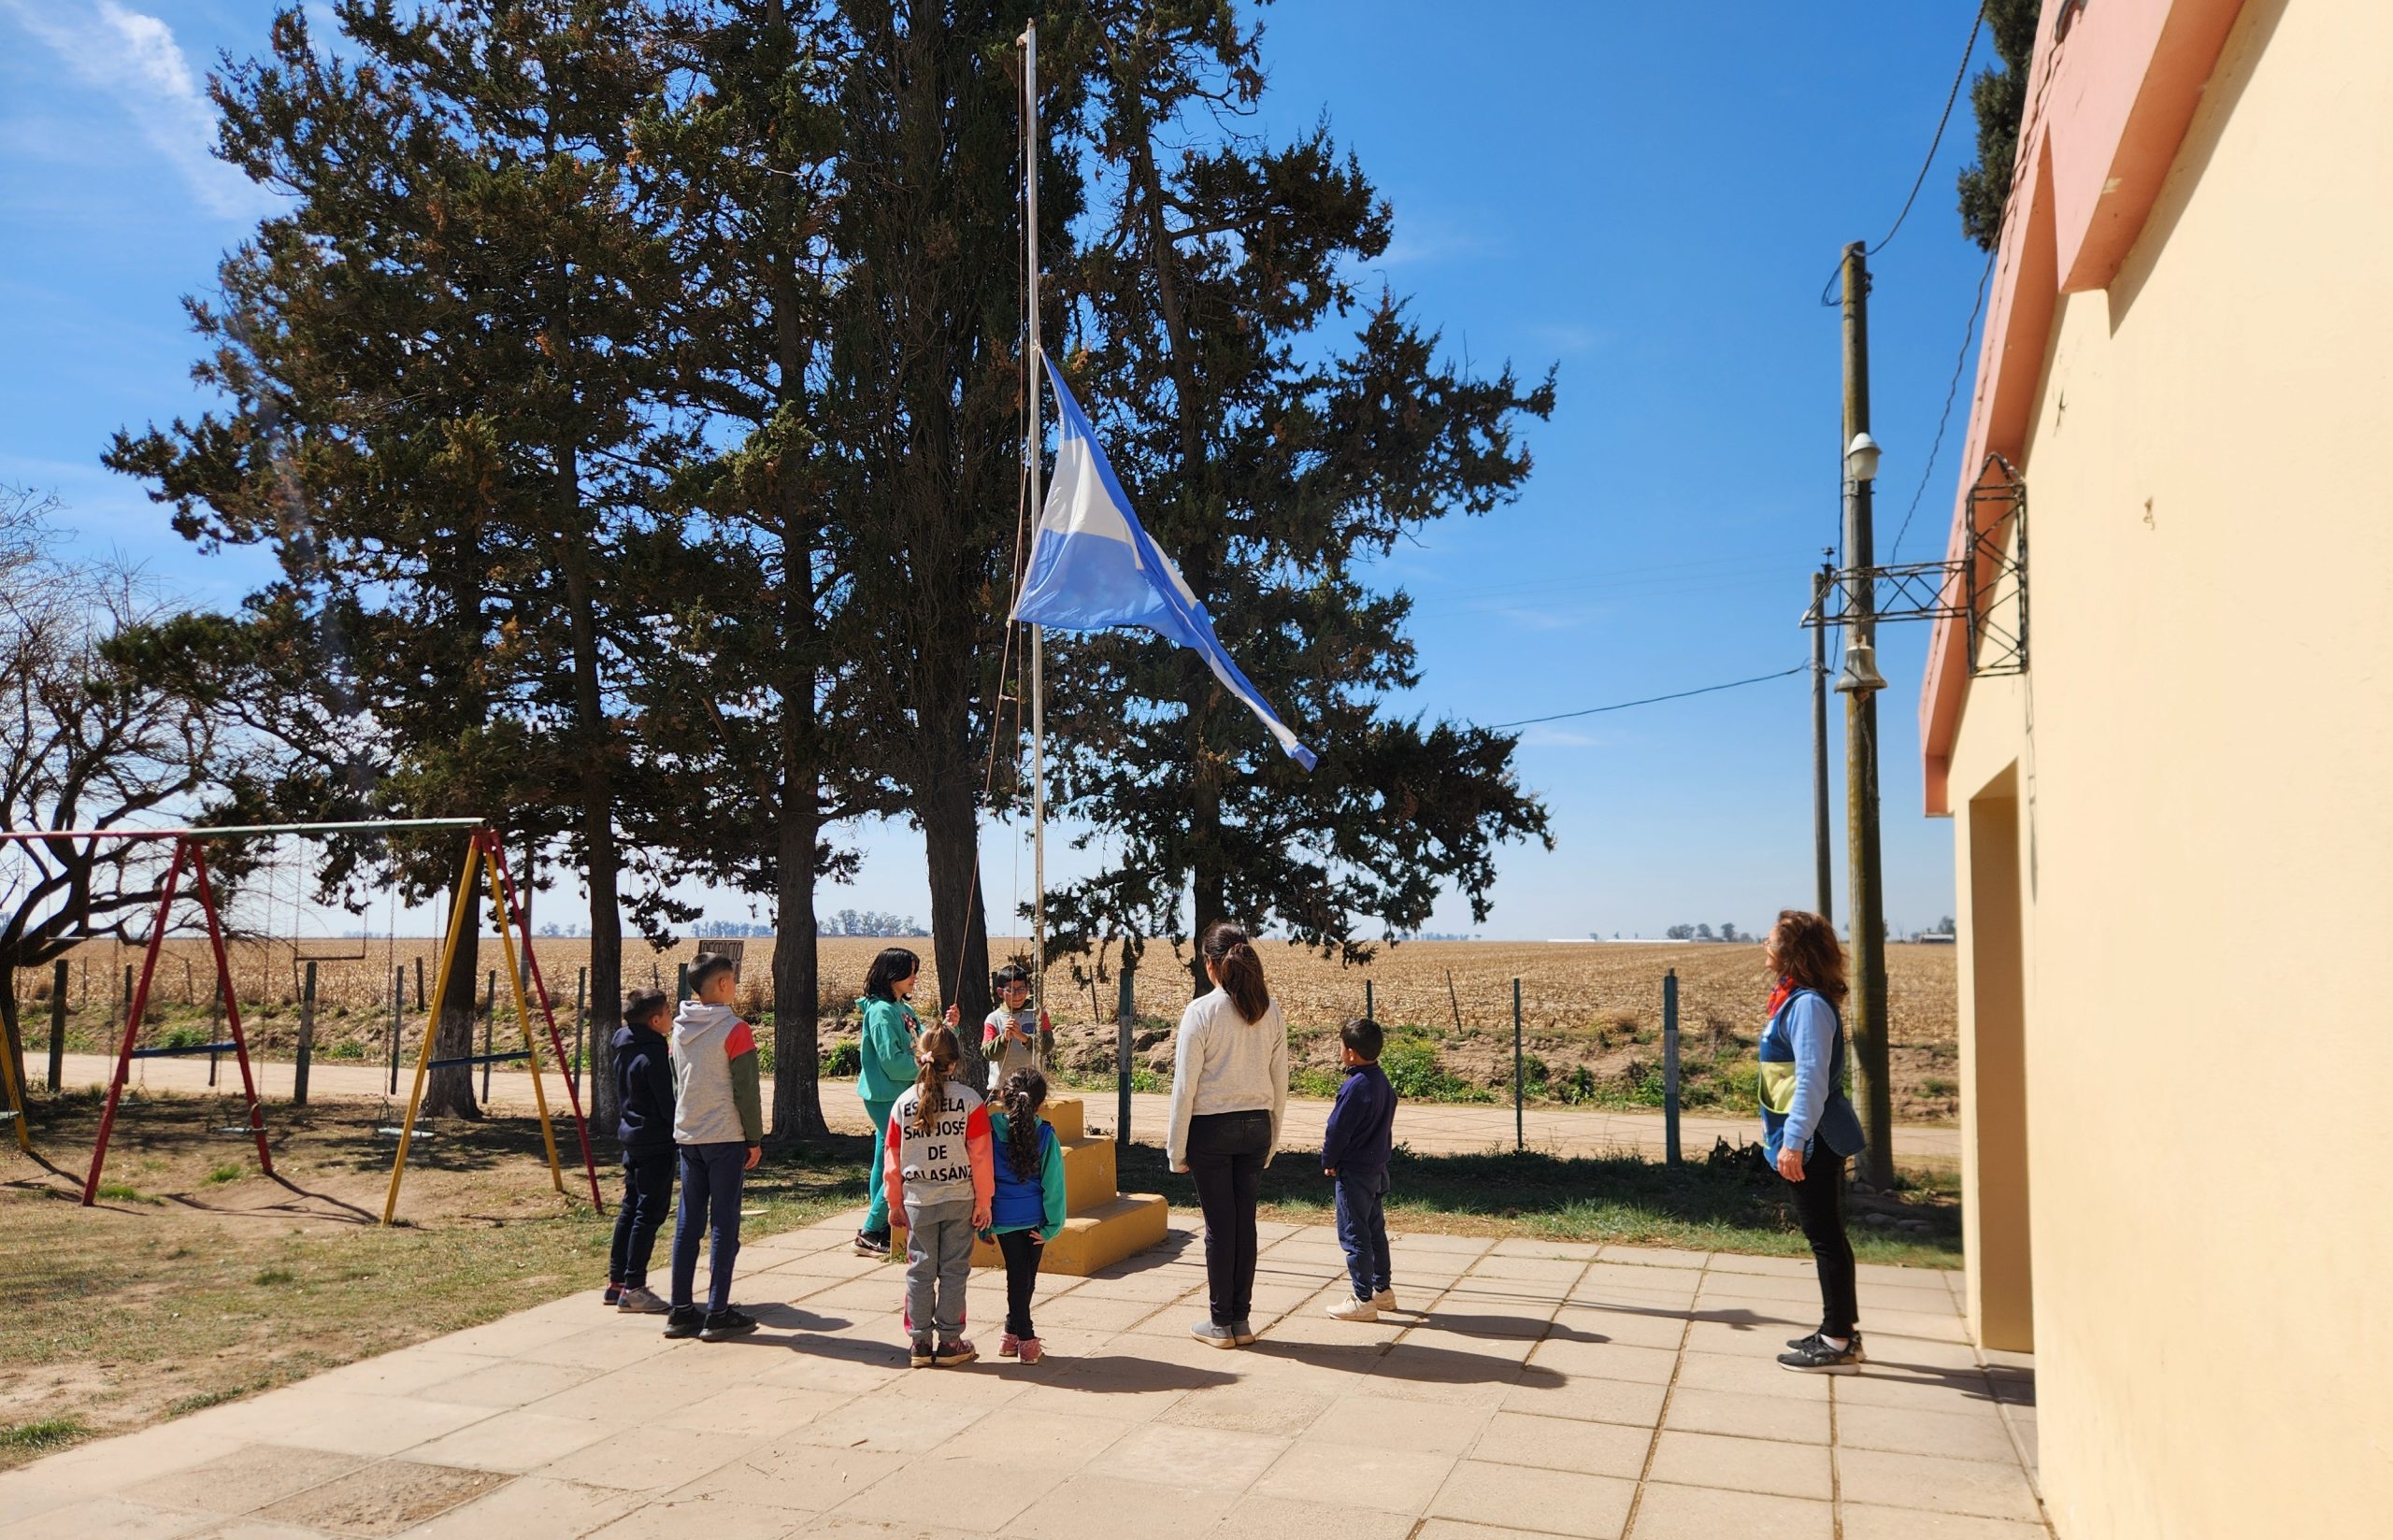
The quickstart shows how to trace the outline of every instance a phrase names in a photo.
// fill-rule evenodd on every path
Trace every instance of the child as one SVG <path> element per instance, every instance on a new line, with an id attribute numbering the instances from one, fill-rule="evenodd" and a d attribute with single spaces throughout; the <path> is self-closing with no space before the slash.
<path id="1" fill-rule="evenodd" d="M 1328 1315 L 1343 1321 L 1374 1322 L 1382 1310 L 1395 1310 L 1389 1246 L 1383 1214 L 1397 1095 L 1378 1063 L 1383 1042 L 1383 1028 L 1368 1018 L 1349 1019 L 1340 1032 L 1345 1076 L 1325 1130 L 1322 1156 L 1325 1174 L 1335 1180 L 1335 1212 L 1338 1233 L 1347 1260 L 1354 1296 L 1327 1306 Z"/>
<path id="2" fill-rule="evenodd" d="M 891 1210 L 905 1215 L 908 1232 L 905 1314 L 912 1367 L 960 1365 L 978 1357 L 973 1345 L 962 1337 L 970 1255 L 977 1233 L 990 1226 L 993 1194 L 990 1119 L 979 1092 L 956 1076 L 962 1051 L 954 1029 L 943 1023 L 926 1030 L 921 1038 L 917 1081 L 896 1103 L 887 1130 L 884 1186 Z"/>
<path id="3" fill-rule="evenodd" d="M 1067 1217 L 1064 1161 L 1053 1127 L 1039 1115 L 1050 1091 L 1044 1076 L 1035 1068 L 1018 1070 L 1007 1078 L 1000 1092 L 1000 1110 L 990 1117 L 992 1141 L 998 1148 L 991 1227 L 1003 1257 L 1007 1275 L 1008 1312 L 999 1357 L 1017 1357 L 1025 1366 L 1039 1363 L 1044 1350 L 1031 1319 L 1030 1307 L 1044 1246 L 1062 1231 Z"/>
<path id="4" fill-rule="evenodd" d="M 763 1124 L 757 1051 L 752 1030 L 729 1005 L 736 985 L 735 966 L 727 956 L 702 953 L 692 966 L 687 979 L 696 998 L 682 1002 L 672 1024 L 671 1053 L 677 1099 L 673 1133 L 680 1148 L 681 1206 L 672 1250 L 672 1300 L 665 1335 L 715 1341 L 756 1330 L 755 1319 L 731 1306 L 730 1289 L 738 1245 L 743 1173 L 760 1162 Z M 700 1223 L 709 1230 L 709 1295 L 703 1316 L 695 1306 L 693 1295 Z"/>
<path id="5" fill-rule="evenodd" d="M 1005 965 L 993 977 L 1001 1003 L 985 1017 L 982 1034 L 983 1055 L 992 1061 L 992 1086 L 1004 1086 L 1016 1073 L 1038 1068 L 1041 1048 L 1052 1042 L 1052 1025 L 1043 1011 L 1034 1011 L 1029 1005 L 1031 991 L 1029 970 L 1017 962 Z"/>
<path id="6" fill-rule="evenodd" d="M 853 1249 L 859 1256 L 886 1257 L 891 1251 L 890 1205 L 883 1188 L 884 1139 L 895 1103 L 915 1077 L 919 1037 L 924 1024 L 907 1002 L 919 978 L 919 959 L 910 949 L 896 946 L 881 951 L 870 965 L 862 995 L 856 1001 L 860 1021 L 860 1063 L 857 1089 L 875 1143 L 867 1176 L 868 1202 L 865 1221 L 853 1240 Z"/>
<path id="7" fill-rule="evenodd" d="M 675 1164 L 674 1120 L 677 1097 L 666 1031 L 666 998 L 662 992 L 644 989 L 627 996 L 623 1024 L 611 1037 L 619 1105 L 618 1137 L 624 1169 L 624 1188 L 614 1230 L 605 1302 L 627 1313 L 659 1314 L 667 1312 L 667 1303 L 647 1288 L 647 1272 L 656 1236 L 670 1205 Z"/>

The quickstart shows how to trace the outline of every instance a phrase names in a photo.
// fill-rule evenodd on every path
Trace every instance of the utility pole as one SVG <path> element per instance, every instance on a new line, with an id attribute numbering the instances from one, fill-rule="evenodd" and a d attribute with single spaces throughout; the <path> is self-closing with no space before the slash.
<path id="1" fill-rule="evenodd" d="M 1870 281 L 1864 242 L 1844 249 L 1842 266 L 1843 428 L 1846 445 L 1844 489 L 1844 563 L 1851 587 L 1845 666 L 1836 689 L 1846 696 L 1848 856 L 1851 886 L 1851 994 L 1848 1022 L 1852 1041 L 1856 1101 L 1868 1143 L 1858 1176 L 1882 1190 L 1892 1182 L 1891 1110 L 1880 842 L 1876 692 L 1885 685 L 1874 663 L 1874 557 L 1870 503 L 1877 449 L 1868 437 L 1869 406 L 1867 299 Z"/>
<path id="2" fill-rule="evenodd" d="M 1830 802 L 1827 742 L 1827 706 L 1828 686 L 1826 665 L 1826 598 L 1833 580 L 1834 551 L 1828 550 L 1813 584 L 1813 612 L 1824 622 L 1812 627 L 1812 692 L 1816 911 L 1826 920 L 1833 920 L 1833 867 L 1831 854 Z"/>

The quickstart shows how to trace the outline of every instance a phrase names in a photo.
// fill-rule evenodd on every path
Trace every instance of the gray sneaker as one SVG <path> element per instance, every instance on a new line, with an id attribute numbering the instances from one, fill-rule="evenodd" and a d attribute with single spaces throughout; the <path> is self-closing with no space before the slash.
<path id="1" fill-rule="evenodd" d="M 632 1286 L 623 1290 L 619 1299 L 617 1307 L 620 1312 L 647 1315 L 667 1314 L 670 1307 L 668 1302 L 644 1286 Z"/>
<path id="2" fill-rule="evenodd" d="M 1213 1348 L 1227 1349 L 1239 1346 L 1239 1337 L 1234 1327 L 1215 1323 L 1206 1319 L 1192 1325 L 1191 1333 L 1195 1339 Z"/>
<path id="3" fill-rule="evenodd" d="M 1241 1319 L 1231 1327 L 1237 1345 L 1241 1347 L 1254 1345 L 1259 1339 L 1249 1320 Z"/>

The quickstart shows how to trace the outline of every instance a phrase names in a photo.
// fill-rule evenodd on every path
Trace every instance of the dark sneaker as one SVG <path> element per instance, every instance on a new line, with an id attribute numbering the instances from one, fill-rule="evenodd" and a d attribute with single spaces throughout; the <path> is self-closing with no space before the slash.
<path id="1" fill-rule="evenodd" d="M 855 1255 L 870 1257 L 887 1257 L 892 1251 L 891 1233 L 886 1228 L 879 1231 L 859 1231 L 853 1240 L 853 1248 Z"/>
<path id="2" fill-rule="evenodd" d="M 911 1341 L 910 1352 L 910 1367 L 919 1368 L 934 1366 L 936 1362 L 936 1352 L 931 1339 L 922 1338 Z"/>
<path id="3" fill-rule="evenodd" d="M 670 1309 L 667 1315 L 663 1333 L 666 1337 L 678 1339 L 698 1336 L 705 1323 L 705 1315 L 694 1306 Z"/>
<path id="4" fill-rule="evenodd" d="M 1255 1344 L 1259 1339 L 1254 1330 L 1250 1321 L 1241 1319 L 1231 1327 L 1238 1346 L 1250 1346 Z"/>
<path id="5" fill-rule="evenodd" d="M 1841 1350 L 1833 1347 L 1818 1334 L 1779 1356 L 1777 1361 L 1781 1367 L 1793 1372 L 1845 1375 L 1856 1374 L 1864 1361 L 1862 1342 L 1857 1333 Z"/>
<path id="6" fill-rule="evenodd" d="M 934 1359 L 935 1364 L 940 1367 L 958 1366 L 975 1361 L 978 1356 L 976 1348 L 969 1340 L 956 1339 L 939 1344 Z"/>
<path id="7" fill-rule="evenodd" d="M 628 1314 L 667 1314 L 670 1307 L 668 1302 L 644 1286 L 626 1286 L 618 1299 L 618 1311 Z"/>
<path id="8" fill-rule="evenodd" d="M 727 1307 L 721 1311 L 708 1313 L 698 1335 L 701 1341 L 714 1342 L 754 1332 L 759 1323 L 752 1317 L 735 1307 Z"/>
<path id="9" fill-rule="evenodd" d="M 1785 1345 L 1788 1349 L 1803 1349 L 1817 1342 L 1821 1334 L 1816 1332 L 1796 1339 L 1789 1339 Z"/>
<path id="10" fill-rule="evenodd" d="M 610 1281 L 605 1288 L 603 1294 L 603 1305 L 609 1306 L 617 1306 L 623 1290 L 621 1284 Z"/>
<path id="11" fill-rule="evenodd" d="M 1234 1327 L 1219 1324 L 1206 1319 L 1192 1325 L 1191 1333 L 1195 1339 L 1214 1348 L 1227 1349 L 1239 1346 L 1239 1336 Z"/>

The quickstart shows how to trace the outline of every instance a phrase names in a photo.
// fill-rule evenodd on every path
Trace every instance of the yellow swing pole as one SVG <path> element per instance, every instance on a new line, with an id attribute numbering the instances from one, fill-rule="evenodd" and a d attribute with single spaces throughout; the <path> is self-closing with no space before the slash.
<path id="1" fill-rule="evenodd" d="M 474 922 L 474 879 L 477 864 L 483 852 L 479 833 L 469 839 L 468 852 L 457 886 L 451 924 L 444 939 L 435 989 L 427 1003 L 426 1023 L 393 1167 L 381 1224 L 387 1228 L 394 1220 L 399 1191 L 437 1034 L 437 1022 L 465 925 Z"/>
<path id="2" fill-rule="evenodd" d="M 513 941 L 513 926 L 502 892 L 498 858 L 494 850 L 485 866 L 490 897 L 498 920 L 498 928 L 515 1006 L 527 1052 L 533 1090 L 555 1191 L 562 1196 L 565 1192 L 560 1158 L 541 1079 L 539 1053 L 529 1013 L 523 974 Z"/>
<path id="3" fill-rule="evenodd" d="M 21 1152 L 30 1155 L 32 1150 L 28 1131 L 26 1103 L 15 1064 L 15 1055 L 6 1044 L 0 1044 L 0 1076 L 5 1076 L 7 1092 L 15 1128 L 16 1140 Z M 21 1046 L 24 1038 L 21 1030 L 19 1040 Z"/>

